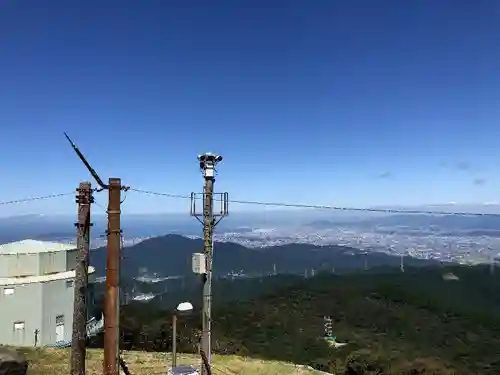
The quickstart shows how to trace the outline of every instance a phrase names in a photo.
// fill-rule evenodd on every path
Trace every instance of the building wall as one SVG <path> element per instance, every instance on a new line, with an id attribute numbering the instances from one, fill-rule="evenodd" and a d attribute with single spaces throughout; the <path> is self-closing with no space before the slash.
<path id="1" fill-rule="evenodd" d="M 0 286 L 0 344 L 20 346 L 34 346 L 35 330 L 39 330 L 37 345 L 41 346 L 56 343 L 56 332 L 57 320 L 64 320 L 64 340 L 70 340 L 72 328 L 74 289 L 74 277 L 70 279 L 4 287 Z M 0 277 L 12 277 L 42 275 L 51 274 L 73 270 L 76 265 L 77 250 L 29 254 L 0 255 Z M 88 298 L 89 315 L 93 315 L 93 297 Z M 24 322 L 24 329 L 14 329 L 14 322 Z M 15 290 L 13 294 L 4 294 L 4 288 Z M 89 284 L 95 281 L 95 275 L 91 274 L 89 278 Z M 89 285 L 89 294 L 93 294 L 93 288 Z"/>
<path id="2" fill-rule="evenodd" d="M 40 306 L 42 307 L 42 327 L 41 334 L 43 345 L 54 344 L 56 341 L 56 318 L 62 315 L 64 322 L 64 340 L 70 340 L 72 331 L 73 313 L 74 285 L 74 279 L 68 279 L 66 280 L 60 280 L 43 283 L 42 290 L 42 302 Z"/>
<path id="3" fill-rule="evenodd" d="M 41 308 L 42 304 L 42 288 L 41 284 L 27 284 L 25 285 L 17 285 L 4 287 L 0 287 L 0 344 L 19 346 L 34 346 L 35 342 L 35 329 L 41 330 L 42 324 Z M 24 329 L 14 329 L 14 322 L 24 322 Z M 5 289 L 13 289 L 14 294 L 5 295 Z M 40 334 L 37 339 L 40 346 Z"/>
<path id="4" fill-rule="evenodd" d="M 40 258 L 40 265 L 39 274 L 43 275 L 66 271 L 66 264 L 67 256 L 65 251 L 59 251 L 57 252 L 45 252 L 39 254 Z"/>
<path id="5" fill-rule="evenodd" d="M 72 250 L 68 251 L 64 251 L 26 254 L 8 254 L 0 255 L 0 277 L 12 277 L 33 276 L 57 273 L 58 272 L 63 272 L 75 269 L 77 261 L 77 250 Z"/>
<path id="6" fill-rule="evenodd" d="M 66 251 L 66 271 L 73 270 L 76 268 L 78 250 L 69 250 L 71 251 Z"/>
<path id="7" fill-rule="evenodd" d="M 34 276 L 39 274 L 39 259 L 38 254 L 5 254 L 0 256 L 0 277 L 9 277 L 30 276 Z"/>

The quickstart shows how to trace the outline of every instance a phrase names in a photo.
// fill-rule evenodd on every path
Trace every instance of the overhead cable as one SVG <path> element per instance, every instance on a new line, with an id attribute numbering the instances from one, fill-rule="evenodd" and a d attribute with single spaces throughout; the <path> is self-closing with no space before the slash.
<path id="1" fill-rule="evenodd" d="M 0 201 L 0 205 L 5 205 L 21 203 L 29 202 L 33 201 L 42 200 L 52 199 L 65 196 L 74 195 L 74 191 L 69 193 L 65 193 L 46 195 L 47 196 L 30 197 L 21 199 L 5 201 Z"/>
<path id="2" fill-rule="evenodd" d="M 229 199 L 229 203 L 238 204 L 255 205 L 272 207 L 301 208 L 325 210 L 360 212 L 382 213 L 393 214 L 412 214 L 450 216 L 470 216 L 493 217 L 500 217 L 500 213 L 489 213 L 467 212 L 456 212 L 425 210 L 409 210 L 386 208 L 367 208 L 347 207 L 326 205 L 304 204 L 280 202 L 269 202 L 253 200 L 235 200 Z M 130 191 L 151 195 L 160 196 L 177 199 L 191 199 L 191 196 L 187 195 L 160 192 L 130 188 Z M 213 198 L 215 200 L 221 200 Z"/>

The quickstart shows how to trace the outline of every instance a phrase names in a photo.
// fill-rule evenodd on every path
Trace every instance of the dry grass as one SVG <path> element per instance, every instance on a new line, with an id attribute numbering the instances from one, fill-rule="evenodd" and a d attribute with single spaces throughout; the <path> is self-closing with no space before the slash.
<path id="1" fill-rule="evenodd" d="M 234 356 L 213 356 L 213 375 L 276 375 L 280 374 L 307 375 L 313 375 L 317 372 L 287 363 L 260 360 Z M 70 350 L 42 349 L 18 349 L 26 354 L 30 362 L 29 375 L 60 375 L 69 373 L 69 360 Z M 170 353 L 134 352 L 124 352 L 122 356 L 127 364 L 132 375 L 166 375 L 171 358 Z M 103 355 L 101 350 L 89 349 L 87 353 L 87 375 L 93 375 L 102 374 L 102 365 Z M 189 364 L 199 368 L 200 360 L 197 356 L 180 354 L 178 360 L 178 364 Z"/>

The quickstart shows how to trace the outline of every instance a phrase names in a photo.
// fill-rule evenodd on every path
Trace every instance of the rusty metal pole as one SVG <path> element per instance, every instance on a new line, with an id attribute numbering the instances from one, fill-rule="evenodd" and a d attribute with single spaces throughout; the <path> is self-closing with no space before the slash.
<path id="1" fill-rule="evenodd" d="M 117 178 L 110 178 L 108 188 L 109 195 L 108 210 L 107 255 L 106 286 L 105 312 L 104 316 L 105 320 L 104 345 L 104 375 L 119 375 L 119 274 L 121 243 L 120 212 L 121 200 L 121 179 Z"/>
<path id="2" fill-rule="evenodd" d="M 75 225 L 77 229 L 77 246 L 78 250 L 76 267 L 75 267 L 73 324 L 71 354 L 71 367 L 70 371 L 71 375 L 85 375 L 86 347 L 87 298 L 88 290 L 88 272 L 89 260 L 90 238 L 90 229 L 92 225 L 90 221 L 91 205 L 93 201 L 91 186 L 91 182 L 81 182 L 77 191 L 76 202 L 78 205 L 78 221 Z"/>

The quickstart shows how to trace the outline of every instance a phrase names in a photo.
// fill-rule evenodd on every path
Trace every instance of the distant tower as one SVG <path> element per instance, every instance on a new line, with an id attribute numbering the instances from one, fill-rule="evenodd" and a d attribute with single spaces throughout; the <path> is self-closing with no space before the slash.
<path id="1" fill-rule="evenodd" d="M 308 276 L 308 271 L 306 268 L 304 271 L 304 278 L 306 278 L 307 280 Z"/>
<path id="2" fill-rule="evenodd" d="M 404 254 L 401 254 L 401 258 L 400 267 L 402 273 L 404 273 Z"/>
<path id="3" fill-rule="evenodd" d="M 273 275 L 276 276 L 277 274 L 276 265 L 274 262 L 273 267 Z"/>
<path id="4" fill-rule="evenodd" d="M 326 339 L 329 339 L 333 338 L 333 329 L 332 318 L 329 316 L 324 316 L 324 335 Z"/>
<path id="5" fill-rule="evenodd" d="M 336 267 L 332 266 L 332 271 L 333 275 L 335 272 L 335 268 Z"/>
<path id="6" fill-rule="evenodd" d="M 315 275 L 315 269 L 313 269 L 315 268 L 311 269 L 311 277 L 314 277 Z"/>

